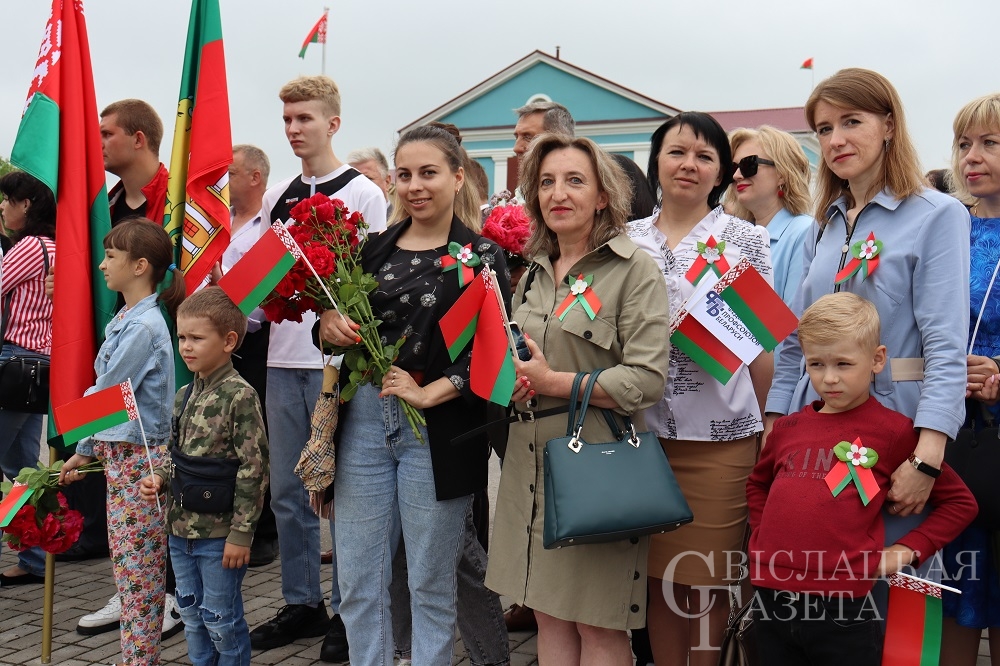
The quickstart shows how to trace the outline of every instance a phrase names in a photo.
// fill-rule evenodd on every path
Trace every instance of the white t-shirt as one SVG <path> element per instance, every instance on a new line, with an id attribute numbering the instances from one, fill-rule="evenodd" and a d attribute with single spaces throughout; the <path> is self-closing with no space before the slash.
<path id="1" fill-rule="evenodd" d="M 323 357 L 310 337 L 317 316 L 306 312 L 301 323 L 289 321 L 271 324 L 267 367 L 299 369 L 323 369 Z M 343 201 L 348 210 L 360 212 L 367 223 L 370 232 L 380 232 L 386 229 L 386 210 L 385 199 L 381 189 L 364 176 L 359 175 L 338 190 L 327 192 L 325 186 L 352 168 L 345 164 L 332 173 L 315 179 L 316 191 Z M 269 224 L 277 219 L 287 222 L 287 211 L 300 200 L 308 197 L 312 181 L 297 174 L 268 189 L 263 198 L 261 217 L 263 221 Z"/>
<path id="2" fill-rule="evenodd" d="M 667 439 L 703 441 L 730 441 L 750 436 L 762 430 L 761 415 L 748 368 L 742 365 L 728 384 L 721 384 L 675 346 L 671 346 L 669 371 L 663 400 L 644 411 L 645 425 L 658 436 Z M 709 236 L 726 243 L 723 255 L 732 268 L 745 256 L 769 283 L 773 284 L 768 233 L 766 229 L 725 213 L 721 206 L 710 211 L 672 251 L 663 233 L 655 226 L 658 210 L 651 217 L 629 223 L 627 229 L 629 236 L 638 247 L 651 255 L 663 272 L 670 300 L 670 313 L 677 313 L 694 291 L 694 285 L 686 277 L 687 271 L 698 257 L 697 242 L 707 242 Z"/>

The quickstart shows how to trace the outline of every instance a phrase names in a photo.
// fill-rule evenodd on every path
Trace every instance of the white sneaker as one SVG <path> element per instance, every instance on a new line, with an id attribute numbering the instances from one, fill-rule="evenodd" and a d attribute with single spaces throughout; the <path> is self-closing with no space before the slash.
<path id="1" fill-rule="evenodd" d="M 121 610 L 121 603 L 119 595 L 115 593 L 103 608 L 93 613 L 87 614 L 80 619 L 76 628 L 77 633 L 84 635 L 95 635 L 115 630 L 120 628 Z"/>
<path id="2" fill-rule="evenodd" d="M 174 595 L 168 593 L 166 597 L 161 635 L 161 639 L 168 639 L 183 630 L 184 625 L 180 615 L 178 606 Z"/>

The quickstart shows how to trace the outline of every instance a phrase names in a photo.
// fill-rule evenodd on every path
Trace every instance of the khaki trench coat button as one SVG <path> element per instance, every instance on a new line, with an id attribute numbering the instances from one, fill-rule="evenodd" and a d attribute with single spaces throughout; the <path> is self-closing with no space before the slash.
<path id="1" fill-rule="evenodd" d="M 631 612 L 636 613 L 638 612 L 640 608 L 637 604 L 633 604 L 630 608 Z"/>
<path id="2" fill-rule="evenodd" d="M 528 447 L 530 452 L 533 452 L 534 448 L 533 443 L 530 443 L 529 441 Z"/>
<path id="3" fill-rule="evenodd" d="M 591 339 L 593 335 L 591 331 L 588 330 L 584 332 L 584 336 L 583 337 L 588 340 L 590 340 Z"/>
<path id="4" fill-rule="evenodd" d="M 636 571 L 634 573 L 634 580 L 639 580 L 640 576 L 640 572 Z"/>
<path id="5" fill-rule="evenodd" d="M 634 545 L 634 544 L 638 544 L 638 540 L 639 541 L 637 537 L 633 537 L 629 539 L 630 543 Z"/>
<path id="6" fill-rule="evenodd" d="M 543 316 L 543 322 L 547 322 L 548 315 L 546 314 L 544 315 Z"/>
<path id="7" fill-rule="evenodd" d="M 529 484 L 529 490 L 530 492 L 534 492 L 535 486 L 534 488 L 534 484 Z"/>

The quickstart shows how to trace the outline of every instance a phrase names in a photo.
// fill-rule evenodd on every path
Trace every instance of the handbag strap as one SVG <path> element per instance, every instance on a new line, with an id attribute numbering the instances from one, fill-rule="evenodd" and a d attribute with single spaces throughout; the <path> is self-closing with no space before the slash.
<path id="1" fill-rule="evenodd" d="M 968 349 L 967 354 L 971 355 L 978 333 L 979 328 L 986 304 L 996 279 L 997 275 L 1000 270 L 1000 260 L 999 258 L 993 272 L 982 302 L 980 309 L 971 338 Z"/>
<path id="2" fill-rule="evenodd" d="M 576 425 L 577 404 L 580 399 L 580 394 L 579 390 L 583 380 L 587 373 L 585 372 L 578 372 L 575 376 L 572 385 L 568 408 L 567 431 L 567 436 L 572 436 Z"/>
<path id="3" fill-rule="evenodd" d="M 2 312 L 0 312 L 0 341 L 4 340 L 9 320 L 14 290 L 10 290 L 3 298 Z M 41 237 L 35 236 L 41 247 L 43 255 L 43 279 L 48 275 L 49 267 L 49 259 L 47 249 L 44 242 Z"/>
<path id="4" fill-rule="evenodd" d="M 578 419 L 577 419 L 572 431 L 568 434 L 577 438 L 582 431 L 592 392 L 598 377 L 603 370 L 601 367 L 590 372 L 589 378 L 585 387 Z M 580 373 L 576 376 L 579 377 Z"/>

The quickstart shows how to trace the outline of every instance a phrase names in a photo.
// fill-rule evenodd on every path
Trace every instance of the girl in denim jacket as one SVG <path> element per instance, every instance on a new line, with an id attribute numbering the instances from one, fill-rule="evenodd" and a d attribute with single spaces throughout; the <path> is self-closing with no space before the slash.
<path id="1" fill-rule="evenodd" d="M 104 237 L 105 257 L 100 266 L 109 289 L 123 293 L 125 305 L 105 328 L 105 339 L 95 361 L 96 385 L 87 390 L 88 394 L 131 379 L 137 405 L 147 439 L 153 466 L 160 466 L 168 444 L 174 389 L 172 341 L 158 303 L 162 301 L 172 319 L 185 294 L 184 276 L 173 263 L 173 246 L 163 227 L 145 218 L 134 218 L 122 221 Z M 63 465 L 59 483 L 71 483 L 83 477 L 76 468 L 98 458 L 104 463 L 107 480 L 108 534 L 115 578 L 121 603 L 121 647 L 125 665 L 158 665 L 165 590 L 166 531 L 163 514 L 156 505 L 143 500 L 138 491 L 138 481 L 150 471 L 139 423 L 131 420 L 78 442 L 75 455 Z M 174 276 L 171 285 L 158 296 L 156 288 L 169 271 Z"/>

